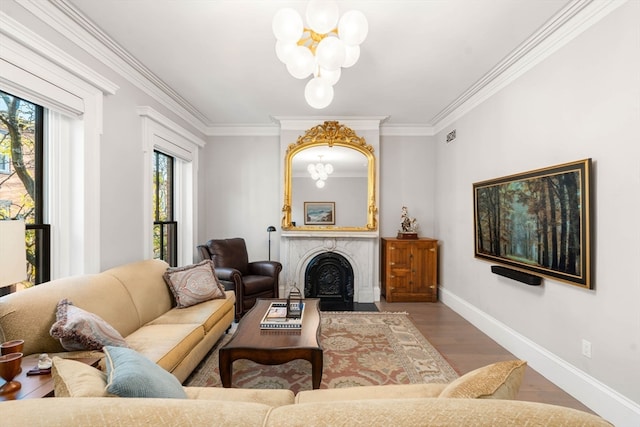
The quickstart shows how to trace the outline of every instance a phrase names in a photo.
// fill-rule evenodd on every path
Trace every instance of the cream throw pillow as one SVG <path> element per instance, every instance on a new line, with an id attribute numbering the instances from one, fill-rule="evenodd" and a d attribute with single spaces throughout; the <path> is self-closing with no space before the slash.
<path id="1" fill-rule="evenodd" d="M 507 361 L 499 362 L 474 370 L 460 377 L 449 384 L 442 392 L 438 398 L 460 398 L 499 399 L 514 400 L 519 390 L 524 374 L 527 362 L 522 360 Z"/>
<path id="2" fill-rule="evenodd" d="M 66 359 L 55 356 L 52 359 L 52 375 L 54 383 L 54 389 L 55 397 L 102 397 L 113 396 L 106 391 L 107 379 L 107 374 L 85 363 L 70 359 Z"/>

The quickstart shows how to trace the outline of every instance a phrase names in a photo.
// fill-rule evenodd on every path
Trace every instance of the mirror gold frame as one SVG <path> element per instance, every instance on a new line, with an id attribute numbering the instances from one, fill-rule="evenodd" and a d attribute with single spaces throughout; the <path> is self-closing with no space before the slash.
<path id="1" fill-rule="evenodd" d="M 283 230 L 315 231 L 319 230 L 342 231 L 377 231 L 377 210 L 375 196 L 375 163 L 374 148 L 366 142 L 364 138 L 359 136 L 350 128 L 341 124 L 337 121 L 326 121 L 321 125 L 316 126 L 310 129 L 294 143 L 290 144 L 285 154 L 284 199 L 282 225 Z M 321 146 L 338 146 L 355 150 L 361 153 L 366 157 L 368 165 L 367 174 L 367 225 L 346 227 L 336 226 L 294 226 L 291 221 L 292 185 L 292 162 L 295 155 L 303 150 Z"/>

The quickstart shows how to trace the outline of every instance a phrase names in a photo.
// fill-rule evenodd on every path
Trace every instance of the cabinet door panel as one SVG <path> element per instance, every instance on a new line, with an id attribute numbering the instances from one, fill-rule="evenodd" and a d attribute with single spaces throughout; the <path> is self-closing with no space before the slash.
<path id="1" fill-rule="evenodd" d="M 415 276 L 413 292 L 421 294 L 426 294 L 430 295 L 435 291 L 436 279 L 436 265 L 437 249 L 436 245 L 431 242 L 422 242 L 421 244 L 416 246 L 414 260 L 415 258 Z"/>
<path id="2" fill-rule="evenodd" d="M 388 239 L 383 239 L 382 252 L 383 292 L 388 302 L 412 301 L 437 301 L 437 252 L 438 244 L 437 240 L 431 239 L 408 240 Z"/>

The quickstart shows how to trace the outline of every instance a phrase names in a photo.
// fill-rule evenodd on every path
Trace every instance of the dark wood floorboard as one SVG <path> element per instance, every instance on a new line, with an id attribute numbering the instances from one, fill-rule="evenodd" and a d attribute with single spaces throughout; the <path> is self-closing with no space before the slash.
<path id="1" fill-rule="evenodd" d="M 441 302 L 433 303 L 387 303 L 382 296 L 380 303 L 376 303 L 380 311 L 397 312 L 407 312 L 418 329 L 427 339 L 445 358 L 456 371 L 461 375 L 477 368 L 499 361 L 517 358 L 474 326 Z M 594 413 L 590 409 L 548 380 L 528 365 L 517 399 L 522 400 L 553 404 Z"/>

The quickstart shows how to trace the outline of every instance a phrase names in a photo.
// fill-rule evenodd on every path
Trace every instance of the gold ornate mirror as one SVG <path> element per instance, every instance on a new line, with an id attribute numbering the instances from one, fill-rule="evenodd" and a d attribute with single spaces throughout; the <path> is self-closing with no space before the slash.
<path id="1" fill-rule="evenodd" d="M 373 147 L 367 144 L 364 138 L 357 136 L 353 130 L 335 121 L 325 121 L 324 124 L 316 126 L 310 129 L 294 143 L 290 144 L 285 155 L 284 198 L 282 230 L 377 231 L 377 209 L 375 199 L 375 160 Z"/>

